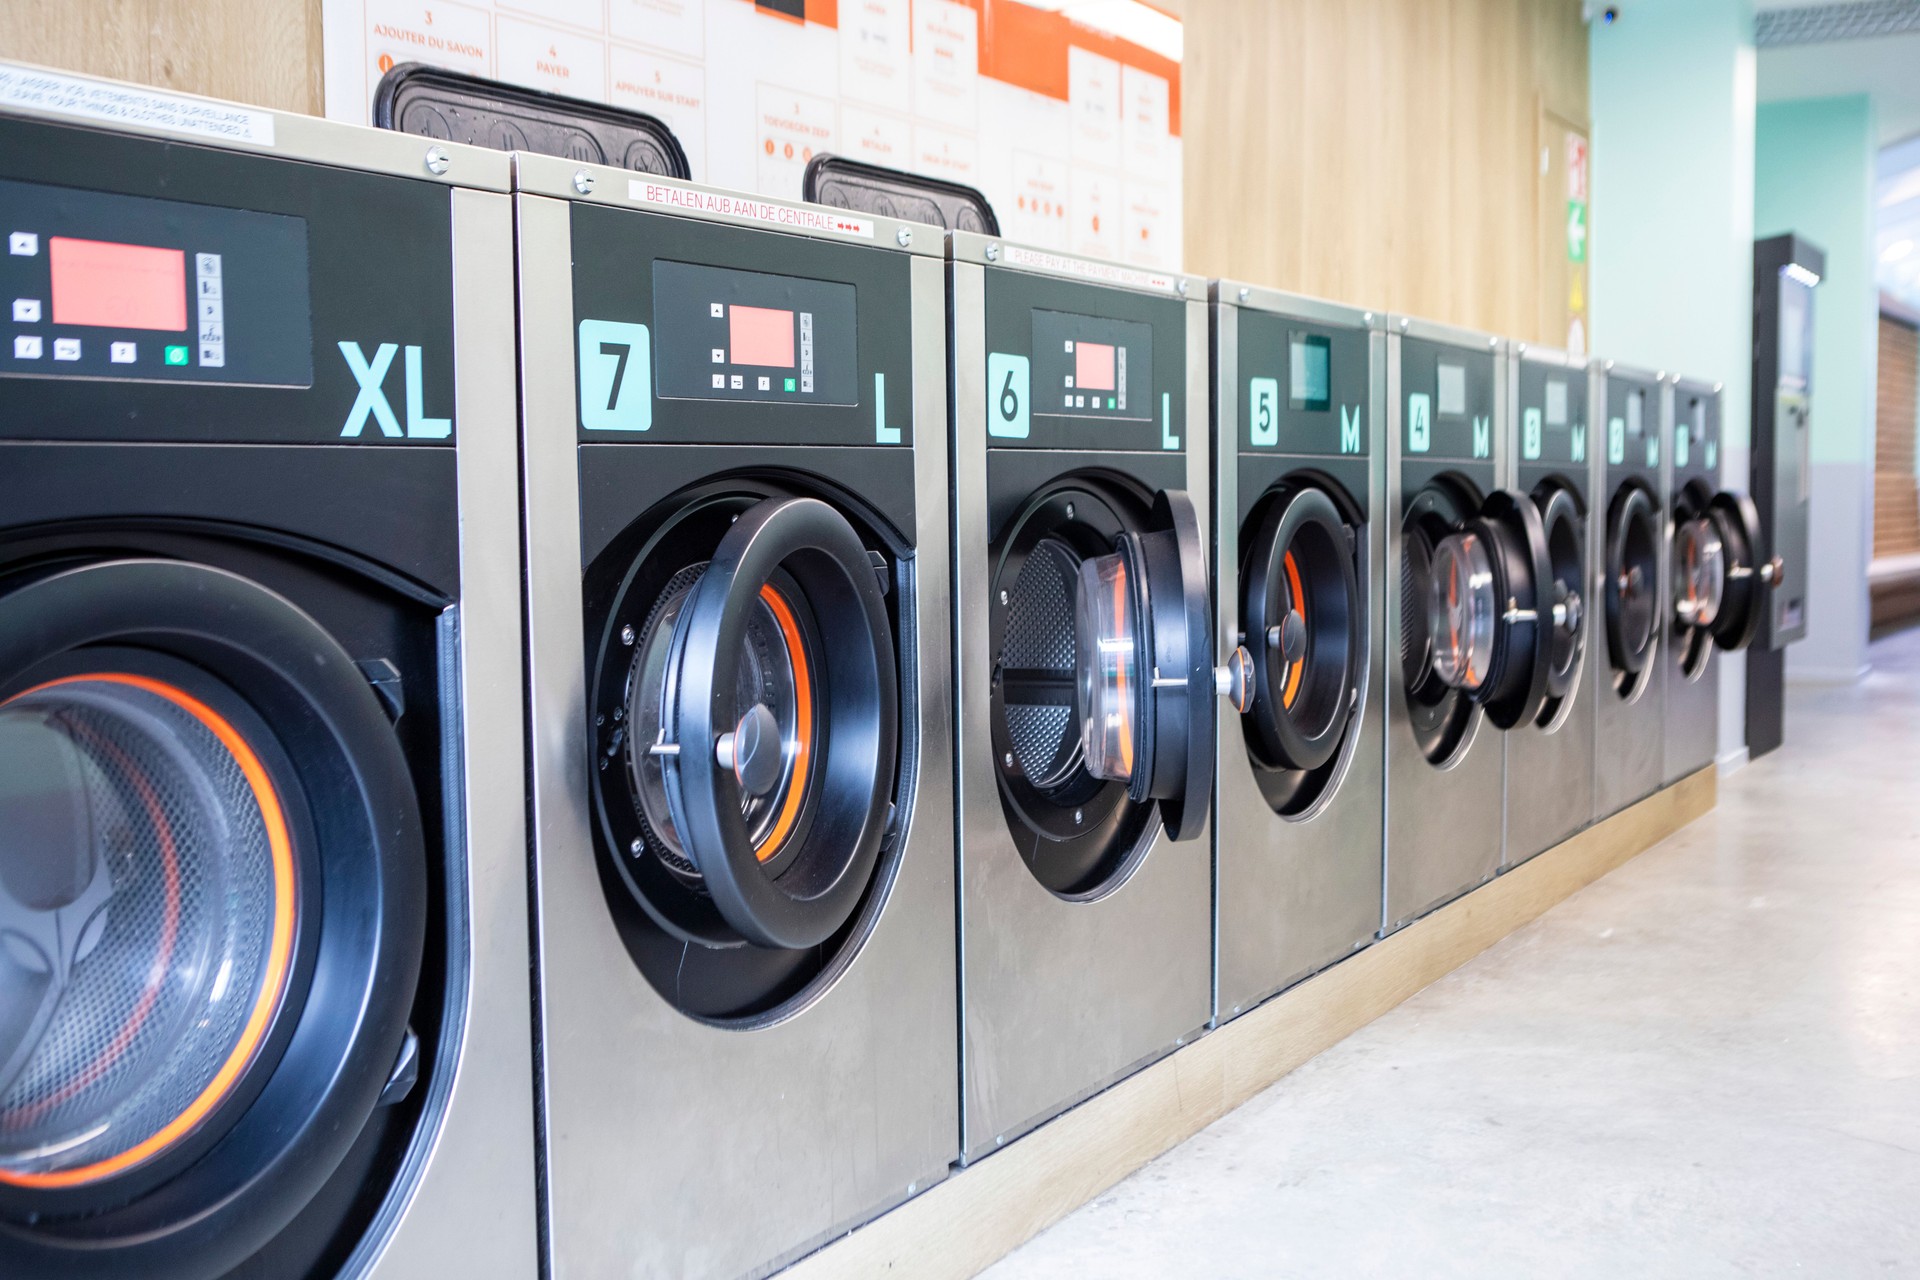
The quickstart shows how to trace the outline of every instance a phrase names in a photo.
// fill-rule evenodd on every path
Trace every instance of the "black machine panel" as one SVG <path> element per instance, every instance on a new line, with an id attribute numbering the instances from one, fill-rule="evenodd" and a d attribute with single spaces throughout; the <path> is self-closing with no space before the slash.
<path id="1" fill-rule="evenodd" d="M 580 439 L 604 441 L 783 444 L 911 444 L 910 256 L 895 252 L 582 203 L 572 206 Z"/>
<path id="2" fill-rule="evenodd" d="M 1657 381 L 1650 379 L 1643 381 L 1615 372 L 1608 377 L 1604 432 L 1608 481 L 1610 488 L 1629 476 L 1638 476 L 1650 485 L 1658 485 L 1661 454 L 1661 420 L 1660 389 Z M 1712 462 L 1702 464 L 1718 466 L 1717 442 L 1713 447 Z"/>
<path id="3" fill-rule="evenodd" d="M 1401 344 L 1402 459 L 1437 458 L 1491 462 L 1495 394 L 1495 359 L 1493 350 L 1479 351 L 1408 337 Z"/>
<path id="4" fill-rule="evenodd" d="M 1185 434 L 1186 312 L 1182 301 L 991 268 L 985 271 L 988 447 L 1025 447 L 1106 451 L 1179 451 Z"/>
<path id="5" fill-rule="evenodd" d="M 450 190 L 434 183 L 122 137 L 24 121 L 0 121 L 4 173 L 32 180 L 0 183 L 0 212 L 8 221 L 9 252 L 0 262 L 9 305 L 0 357 L 0 438 L 291 443 L 446 444 L 454 438 Z M 189 290 L 185 328 L 173 329 Z"/>
<path id="6" fill-rule="evenodd" d="M 1370 435 L 1365 418 L 1368 400 L 1368 333 L 1364 330 L 1324 326 L 1245 309 L 1239 315 L 1239 367 L 1246 386 L 1237 431 L 1242 454 L 1276 453 L 1327 457 L 1366 456 Z"/>
<path id="7" fill-rule="evenodd" d="M 1550 473 L 1565 478 L 1584 493 L 1589 452 L 1588 385 L 1586 370 L 1522 359 L 1519 363 L 1519 392 L 1515 412 L 1519 421 L 1517 467 L 1525 488 L 1540 475 Z"/>

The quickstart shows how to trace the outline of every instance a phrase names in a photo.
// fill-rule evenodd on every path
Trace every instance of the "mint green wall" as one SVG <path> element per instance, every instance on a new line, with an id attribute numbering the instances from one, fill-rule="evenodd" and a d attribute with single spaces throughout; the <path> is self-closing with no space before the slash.
<path id="1" fill-rule="evenodd" d="M 1789 650 L 1788 675 L 1798 679 L 1849 680 L 1865 669 L 1870 607 L 1864 572 L 1871 552 L 1878 295 L 1875 280 L 1874 192 L 1877 130 L 1871 99 L 1854 96 L 1762 103 L 1756 120 L 1755 229 L 1761 237 L 1794 230 L 1826 251 L 1826 271 L 1814 297 L 1815 316 L 1812 423 L 1812 510 L 1807 639 Z"/>
<path id="2" fill-rule="evenodd" d="M 1590 292 L 1591 350 L 1597 356 L 1719 381 L 1725 385 L 1723 476 L 1743 486 L 1748 467 L 1755 74 L 1751 0 L 1643 0 L 1623 5 L 1617 22 L 1590 26 L 1590 103 L 1592 115 Z M 1744 655 L 1724 655 L 1720 665 L 1720 759 L 1737 764 L 1745 747 Z"/>

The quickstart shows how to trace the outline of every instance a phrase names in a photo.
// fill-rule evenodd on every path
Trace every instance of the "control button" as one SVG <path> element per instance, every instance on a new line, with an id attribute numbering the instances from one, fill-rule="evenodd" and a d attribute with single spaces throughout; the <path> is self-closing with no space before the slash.
<path id="1" fill-rule="evenodd" d="M 57 361 L 77 361 L 81 355 L 81 340 L 76 338 L 56 338 L 53 345 L 53 358 Z"/>
<path id="2" fill-rule="evenodd" d="M 222 274 L 222 264 L 221 255 L 212 253 L 197 253 L 196 258 L 196 273 L 199 278 L 219 278 Z"/>
<path id="3" fill-rule="evenodd" d="M 725 385 L 725 375 L 716 373 L 712 375 L 712 387 L 715 389 L 724 389 Z"/>
<path id="4" fill-rule="evenodd" d="M 757 389 L 761 391 L 767 391 L 771 389 L 771 378 L 766 376 L 760 376 L 757 381 Z"/>
<path id="5" fill-rule="evenodd" d="M 796 390 L 796 379 L 789 377 L 784 379 L 784 392 L 791 393 Z"/>
<path id="6" fill-rule="evenodd" d="M 198 297 L 202 300 L 203 304 L 208 301 L 218 301 L 222 295 L 222 282 L 219 276 L 200 277 L 197 282 L 198 288 Z"/>
<path id="7" fill-rule="evenodd" d="M 202 344 L 223 345 L 224 339 L 224 328 L 217 318 L 212 323 L 202 323 L 199 329 L 199 340 Z"/>
<path id="8" fill-rule="evenodd" d="M 36 335 L 17 335 L 14 340 L 13 354 L 16 359 L 39 359 L 43 355 L 42 338 Z"/>
<path id="9" fill-rule="evenodd" d="M 136 343 L 131 342 L 113 342 L 110 346 L 110 359 L 113 364 L 130 364 L 135 362 L 137 353 Z"/>
<path id="10" fill-rule="evenodd" d="M 184 345 L 168 345 L 164 351 L 164 363 L 168 366 L 183 367 L 188 365 L 189 359 L 189 348 Z"/>
<path id="11" fill-rule="evenodd" d="M 1064 348 L 1065 352 L 1071 354 L 1074 350 L 1074 345 L 1073 340 L 1067 339 L 1064 343 Z"/>
<path id="12" fill-rule="evenodd" d="M 203 324 L 220 322 L 223 317 L 223 310 L 221 302 L 217 297 L 210 299 L 202 299 L 199 304 L 198 318 Z"/>
<path id="13" fill-rule="evenodd" d="M 1073 386 L 1073 375 L 1065 375 L 1064 386 L 1070 390 Z"/>
<path id="14" fill-rule="evenodd" d="M 12 256 L 35 256 L 38 252 L 39 241 L 37 233 L 25 232 L 11 232 L 9 239 L 9 251 Z"/>
<path id="15" fill-rule="evenodd" d="M 38 322 L 42 316 L 41 300 L 32 298 L 16 298 L 12 305 L 12 317 L 15 322 L 26 323 Z"/>
<path id="16" fill-rule="evenodd" d="M 814 389 L 812 373 L 808 372 L 801 375 L 801 391 L 803 394 L 808 393 L 812 393 Z"/>
<path id="17" fill-rule="evenodd" d="M 222 344 L 212 343 L 202 343 L 200 349 L 200 365 L 204 367 L 224 367 L 224 349 Z"/>
<path id="18" fill-rule="evenodd" d="M 711 318 L 724 318 L 724 304 L 720 302 L 711 302 L 709 312 Z"/>
<path id="19" fill-rule="evenodd" d="M 1074 406 L 1074 397 L 1069 394 L 1063 396 L 1063 408 L 1071 410 Z"/>
<path id="20" fill-rule="evenodd" d="M 744 389 L 744 379 L 742 375 L 732 375 L 730 379 L 730 389 Z"/>
<path id="21" fill-rule="evenodd" d="M 711 349 L 711 362 L 715 364 L 720 364 L 725 363 L 725 354 L 724 349 L 719 348 Z"/>

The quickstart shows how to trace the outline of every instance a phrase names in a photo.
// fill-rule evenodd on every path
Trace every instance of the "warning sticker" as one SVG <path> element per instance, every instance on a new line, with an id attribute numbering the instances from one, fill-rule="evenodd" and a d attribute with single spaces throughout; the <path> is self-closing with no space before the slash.
<path id="1" fill-rule="evenodd" d="M 0 105 L 214 140 L 272 146 L 275 135 L 272 113 L 50 72 L 0 66 Z"/>
<path id="2" fill-rule="evenodd" d="M 637 178 L 628 180 L 628 196 L 633 200 L 694 213 L 715 214 L 763 222 L 782 227 L 873 239 L 875 226 L 872 220 L 832 209 L 780 204 L 737 195 L 686 188 Z"/>
<path id="3" fill-rule="evenodd" d="M 1164 273 L 1137 269 L 1110 262 L 1085 260 L 1016 245 L 1007 245 L 1004 251 L 1003 261 L 1009 265 L 1077 276 L 1106 283 L 1164 292 L 1174 292 L 1176 285 L 1175 277 Z"/>

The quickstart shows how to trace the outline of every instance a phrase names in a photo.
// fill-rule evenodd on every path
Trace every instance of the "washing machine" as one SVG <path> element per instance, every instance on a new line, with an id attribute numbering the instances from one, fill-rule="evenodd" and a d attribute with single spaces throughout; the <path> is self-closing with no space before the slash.
<path id="1" fill-rule="evenodd" d="M 1390 322 L 1388 337 L 1388 418 L 1386 635 L 1397 638 L 1397 660 L 1388 664 L 1385 748 L 1386 772 L 1385 881 L 1382 928 L 1391 931 L 1494 877 L 1502 862 L 1504 732 L 1533 722 L 1549 698 L 1552 661 L 1552 559 L 1539 506 L 1528 496 L 1500 487 L 1507 461 L 1505 350 L 1497 338 L 1430 322 L 1401 317 Z"/>
<path id="2" fill-rule="evenodd" d="M 953 233 L 949 237 L 954 408 L 953 485 L 963 1158 L 971 1162 L 1199 1033 L 1210 1020 L 1212 989 L 1210 810 L 1217 706 L 1205 541 L 1208 470 L 1207 304 L 1204 281 Z"/>
<path id="3" fill-rule="evenodd" d="M 1772 606 L 1772 590 L 1782 580 L 1781 561 L 1770 557 L 1763 542 L 1757 508 L 1748 494 L 1720 489 L 1723 392 L 1719 384 L 1677 376 L 1670 384 L 1672 436 L 1666 552 L 1669 589 L 1661 621 L 1666 631 L 1661 781 L 1669 785 L 1715 762 L 1719 739 L 1719 671 L 1712 659 L 1716 650 L 1742 651 L 1751 643 Z"/>
<path id="4" fill-rule="evenodd" d="M 1595 513 L 1586 358 L 1517 342 L 1507 363 L 1510 388 L 1509 485 L 1536 505 L 1546 537 L 1551 578 L 1542 603 L 1549 620 L 1548 696 L 1534 717 L 1505 736 L 1506 808 L 1503 866 L 1512 867 L 1559 843 L 1591 823 L 1593 806 L 1594 690 L 1597 665 L 1588 661 L 1593 635 L 1591 552 Z"/>
<path id="5" fill-rule="evenodd" d="M 545 1262 L 553 1277 L 761 1275 L 941 1179 L 958 1152 L 943 242 L 937 230 L 840 210 L 743 196 L 525 153 L 516 157 L 539 1053 Z"/>
<path id="6" fill-rule="evenodd" d="M 32 68 L 0 65 L 0 220 L 7 323 L 0 373 L 0 1274 L 22 1277 L 525 1277 L 536 1267 L 522 773 L 516 480 L 509 164 L 494 154 Z"/>
<path id="7" fill-rule="evenodd" d="M 1213 287 L 1214 450 L 1213 544 L 1218 653 L 1245 647 L 1251 661 L 1251 699 L 1244 714 L 1222 713 L 1217 734 L 1218 776 L 1214 826 L 1218 1020 L 1230 1019 L 1271 994 L 1370 943 L 1378 932 L 1382 877 L 1384 658 L 1381 630 L 1385 499 L 1385 319 L 1377 313 L 1221 281 Z"/>
<path id="8" fill-rule="evenodd" d="M 1594 820 L 1606 818 L 1657 790 L 1661 784 L 1665 683 L 1662 666 L 1664 601 L 1667 597 L 1666 515 L 1668 492 L 1664 442 L 1669 434 L 1666 375 L 1609 362 L 1592 370 L 1592 416 L 1604 434 L 1604 453 L 1596 453 L 1596 534 L 1592 561 L 1598 589 L 1598 633 L 1595 638 Z"/>

